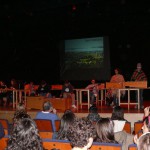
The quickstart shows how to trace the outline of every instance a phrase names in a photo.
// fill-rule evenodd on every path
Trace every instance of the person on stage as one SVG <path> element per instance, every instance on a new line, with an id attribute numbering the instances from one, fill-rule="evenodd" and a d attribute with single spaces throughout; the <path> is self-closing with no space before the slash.
<path id="1" fill-rule="evenodd" d="M 111 102 L 113 107 L 114 107 L 118 105 L 118 89 L 109 89 L 106 94 L 106 97 L 110 99 L 109 102 L 107 101 L 109 104 L 107 105 L 111 105 Z M 110 82 L 117 83 L 121 83 L 121 85 L 124 81 L 125 82 L 124 76 L 121 74 L 121 70 L 119 68 L 115 68 L 114 72 L 116 73 L 111 77 L 111 78 Z M 121 96 L 124 97 L 125 93 L 125 91 L 121 91 Z"/>
<path id="2" fill-rule="evenodd" d="M 76 109 L 77 108 L 75 104 L 75 99 L 74 88 L 71 83 L 67 80 L 64 82 L 64 84 L 61 91 L 60 97 L 67 98 L 71 98 L 72 100 L 72 107 Z"/>
<path id="3" fill-rule="evenodd" d="M 131 81 L 147 81 L 147 77 L 143 70 L 142 71 L 142 67 L 141 63 L 137 63 L 137 67 L 133 73 L 131 77 Z M 144 109 L 143 100 L 143 89 L 140 89 L 140 101 L 139 99 L 140 103 L 140 109 Z M 137 94 L 136 95 L 136 103 L 138 101 Z M 136 105 L 135 107 L 137 110 L 138 106 L 138 105 Z"/>
<path id="4" fill-rule="evenodd" d="M 91 81 L 91 85 L 90 83 L 85 89 L 89 89 L 90 91 L 90 107 L 94 105 L 95 98 L 98 96 L 99 89 L 98 88 L 98 83 L 96 83 L 96 82 L 93 78 Z"/>

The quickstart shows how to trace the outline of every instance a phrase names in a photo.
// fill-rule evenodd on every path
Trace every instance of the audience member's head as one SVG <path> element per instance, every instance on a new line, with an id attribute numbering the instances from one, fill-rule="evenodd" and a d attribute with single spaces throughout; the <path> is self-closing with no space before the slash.
<path id="1" fill-rule="evenodd" d="M 53 108 L 51 103 L 49 101 L 45 101 L 43 104 L 43 111 L 52 111 Z"/>
<path id="2" fill-rule="evenodd" d="M 122 107 L 118 106 L 117 106 L 115 107 L 114 107 L 111 118 L 113 120 L 125 120 L 124 117 L 124 111 Z"/>
<path id="3" fill-rule="evenodd" d="M 79 118 L 75 120 L 74 121 L 70 127 L 69 125 L 68 134 L 68 139 L 69 139 L 71 144 L 74 150 L 75 149 L 84 149 L 86 150 L 90 148 L 96 135 L 95 129 L 91 122 L 87 120 L 84 120 L 83 118 Z"/>
<path id="4" fill-rule="evenodd" d="M 114 135 L 114 125 L 113 121 L 109 118 L 102 118 L 98 120 L 95 126 L 97 134 L 97 141 L 99 142 L 112 143 L 116 143 Z"/>
<path id="5" fill-rule="evenodd" d="M 58 133 L 57 139 L 67 139 L 67 131 L 70 125 L 72 125 L 72 124 L 74 121 L 76 117 L 74 113 L 70 110 L 66 110 L 63 115 L 61 119 L 61 125 L 59 130 Z"/>
<path id="6" fill-rule="evenodd" d="M 17 112 L 13 119 L 13 124 L 16 125 L 18 121 L 19 121 L 25 118 L 31 118 L 30 115 L 23 111 L 18 111 L 18 114 Z"/>
<path id="7" fill-rule="evenodd" d="M 22 114 L 26 114 L 27 113 L 25 109 L 25 105 L 22 103 L 18 103 L 17 107 L 16 105 L 16 110 L 13 117 L 13 123 L 15 121 L 18 115 Z"/>
<path id="8" fill-rule="evenodd" d="M 27 118 L 23 118 L 23 119 L 18 120 L 13 128 L 11 135 L 8 141 L 8 145 L 6 149 L 7 150 L 43 150 L 41 139 L 39 135 L 38 130 L 35 123 L 32 119 Z"/>
<path id="9" fill-rule="evenodd" d="M 16 107 L 16 111 L 25 110 L 25 105 L 22 103 L 18 103 Z"/>
<path id="10" fill-rule="evenodd" d="M 98 113 L 98 110 L 96 106 L 92 106 L 89 108 L 89 112 L 92 113 Z"/>
<path id="11" fill-rule="evenodd" d="M 145 117 L 143 121 L 143 126 L 142 127 L 143 133 L 150 132 L 150 115 L 146 117 Z"/>
<path id="12" fill-rule="evenodd" d="M 95 106 L 91 106 L 89 109 L 89 113 L 87 117 L 87 119 L 88 119 L 93 122 L 95 122 L 99 120 L 100 119 L 100 115 L 98 113 L 98 108 Z"/>
<path id="13" fill-rule="evenodd" d="M 138 150 L 150 150 L 150 132 L 149 132 L 147 133 L 146 133 L 140 136 L 139 139 L 138 143 L 137 144 Z"/>

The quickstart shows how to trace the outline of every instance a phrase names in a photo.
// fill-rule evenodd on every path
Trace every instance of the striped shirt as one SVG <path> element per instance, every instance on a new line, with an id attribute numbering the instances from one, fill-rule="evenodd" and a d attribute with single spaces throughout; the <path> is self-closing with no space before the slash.
<path id="1" fill-rule="evenodd" d="M 143 81 L 147 80 L 147 77 L 143 71 L 143 70 L 138 71 L 137 68 L 133 73 L 131 79 L 131 81 Z"/>

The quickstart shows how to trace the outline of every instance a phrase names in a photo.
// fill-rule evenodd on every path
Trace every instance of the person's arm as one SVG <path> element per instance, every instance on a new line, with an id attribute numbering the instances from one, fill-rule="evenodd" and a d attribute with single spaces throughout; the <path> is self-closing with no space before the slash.
<path id="1" fill-rule="evenodd" d="M 142 80 L 145 81 L 147 81 L 147 77 L 145 73 L 143 72 Z"/>
<path id="2" fill-rule="evenodd" d="M 57 110 L 54 108 L 52 108 L 51 111 L 51 113 L 56 114 L 57 114 Z"/>
<path id="3" fill-rule="evenodd" d="M 110 80 L 110 82 L 115 82 L 114 77 L 115 79 L 115 75 L 113 75 Z"/>
<path id="4" fill-rule="evenodd" d="M 136 79 L 136 71 L 134 71 L 131 77 L 131 81 L 135 81 Z"/>
<path id="5" fill-rule="evenodd" d="M 138 137 L 137 133 L 136 136 L 135 134 L 133 140 L 135 144 L 138 144 L 138 139 L 139 141 Z"/>

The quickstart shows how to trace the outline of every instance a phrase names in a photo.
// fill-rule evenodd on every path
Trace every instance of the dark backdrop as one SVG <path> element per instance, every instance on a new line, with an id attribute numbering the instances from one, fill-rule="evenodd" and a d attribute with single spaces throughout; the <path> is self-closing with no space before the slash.
<path id="1" fill-rule="evenodd" d="M 43 1 L 37 0 L 11 1 L 8 0 L 2 3 L 0 16 L 1 20 L 0 27 L 0 55 L 1 57 L 0 62 L 1 74 L 0 79 L 7 81 L 10 81 L 11 78 L 15 78 L 19 80 L 28 81 L 32 80 L 36 83 L 43 79 L 51 84 L 56 83 L 61 83 L 59 76 L 59 71 L 60 67 L 59 60 L 59 41 L 68 38 L 73 37 L 75 38 L 89 36 L 108 36 L 109 40 L 111 68 L 111 74 L 114 74 L 114 67 L 119 67 L 124 75 L 126 80 L 130 80 L 131 75 L 136 66 L 136 62 L 141 62 L 143 66 L 143 69 L 147 75 L 149 81 L 150 71 L 149 54 L 148 54 L 150 47 L 149 40 L 150 42 L 150 8 L 147 1 L 141 1 L 134 3 L 128 0 L 107 0 L 109 1 L 101 0 L 76 0 L 71 1 L 65 0 L 41 0 Z M 82 81 L 86 83 L 90 81 Z M 103 82 L 102 80 L 97 82 Z M 74 83 L 76 86 L 77 82 Z"/>

